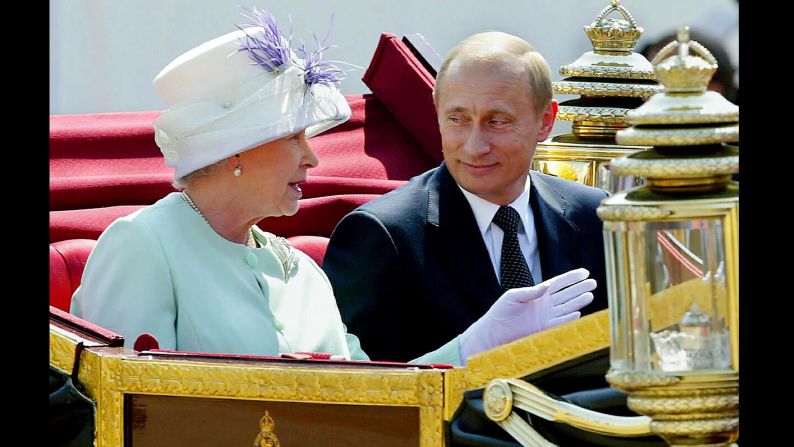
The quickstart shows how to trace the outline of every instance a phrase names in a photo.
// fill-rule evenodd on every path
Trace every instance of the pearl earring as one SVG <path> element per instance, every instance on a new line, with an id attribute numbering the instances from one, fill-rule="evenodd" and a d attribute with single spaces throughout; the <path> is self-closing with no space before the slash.
<path id="1" fill-rule="evenodd" d="M 235 157 L 238 161 L 238 165 L 233 171 L 233 175 L 237 177 L 241 176 L 242 171 L 240 166 L 239 163 L 240 156 L 239 154 L 235 154 Z"/>

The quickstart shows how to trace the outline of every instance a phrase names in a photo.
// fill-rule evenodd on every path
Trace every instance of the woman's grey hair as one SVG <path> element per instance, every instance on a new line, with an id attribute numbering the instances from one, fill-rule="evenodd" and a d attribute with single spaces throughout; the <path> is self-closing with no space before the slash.
<path id="1" fill-rule="evenodd" d="M 222 166 L 227 160 L 222 160 L 217 162 L 199 169 L 188 174 L 178 179 L 176 179 L 172 182 L 172 186 L 176 189 L 180 191 L 184 189 L 193 181 L 201 177 L 209 175 L 215 171 Z"/>

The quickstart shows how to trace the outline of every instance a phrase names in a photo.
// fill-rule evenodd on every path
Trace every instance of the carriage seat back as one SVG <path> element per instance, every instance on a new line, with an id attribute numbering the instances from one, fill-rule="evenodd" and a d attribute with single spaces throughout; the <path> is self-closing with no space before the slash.
<path id="1" fill-rule="evenodd" d="M 50 244 L 50 256 L 49 260 L 50 276 L 50 304 L 68 313 L 73 292 L 79 287 L 87 258 L 97 242 L 91 239 L 69 239 Z"/>

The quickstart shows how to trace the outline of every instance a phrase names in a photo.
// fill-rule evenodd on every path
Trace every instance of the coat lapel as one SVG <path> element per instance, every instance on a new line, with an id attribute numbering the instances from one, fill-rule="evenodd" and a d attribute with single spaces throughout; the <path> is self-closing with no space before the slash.
<path id="1" fill-rule="evenodd" d="M 484 314 L 501 294 L 501 289 L 490 261 L 488 253 L 477 226 L 475 217 L 467 201 L 443 162 L 428 183 L 428 213 L 427 228 L 428 242 L 442 267 L 449 275 L 465 298 L 466 303 L 477 316 Z"/>
<path id="2" fill-rule="evenodd" d="M 542 177 L 530 171 L 530 205 L 533 212 L 535 225 L 538 239 L 543 280 L 546 280 L 577 267 L 578 263 L 576 254 L 578 249 L 579 230 L 577 226 L 566 218 L 565 213 L 567 200 Z"/>

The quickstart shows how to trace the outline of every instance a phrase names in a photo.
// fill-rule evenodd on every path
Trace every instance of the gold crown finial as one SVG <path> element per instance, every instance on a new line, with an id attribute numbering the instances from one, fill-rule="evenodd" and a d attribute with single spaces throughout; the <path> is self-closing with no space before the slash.
<path id="1" fill-rule="evenodd" d="M 611 4 L 603 9 L 595 18 L 593 23 L 584 27 L 585 32 L 591 41 L 596 52 L 606 52 L 629 53 L 633 50 L 644 29 L 637 26 L 634 19 L 625 7 L 621 5 L 619 0 L 611 0 Z M 615 11 L 621 14 L 623 19 L 606 18 L 606 16 Z"/>
<path id="2" fill-rule="evenodd" d="M 264 416 L 260 419 L 260 428 L 269 432 L 272 432 L 275 425 L 275 424 L 274 420 L 270 416 L 268 411 L 266 411 Z"/>
<path id="3" fill-rule="evenodd" d="M 654 71 L 659 82 L 665 86 L 665 90 L 669 93 L 681 93 L 702 92 L 706 90 L 711 79 L 718 66 L 716 58 L 702 45 L 698 42 L 690 39 L 690 26 L 682 26 L 678 28 L 676 41 L 670 42 L 661 49 L 651 62 L 654 66 Z M 673 54 L 677 49 L 677 55 Z"/>
<path id="4" fill-rule="evenodd" d="M 739 109 L 717 92 L 707 90 L 708 83 L 718 65 L 713 55 L 702 45 L 691 38 L 689 27 L 683 26 L 677 30 L 676 39 L 663 47 L 651 62 L 657 78 L 665 88 L 664 92 L 655 94 L 640 107 L 627 113 L 631 127 L 617 131 L 616 140 L 621 145 L 656 146 L 642 156 L 630 156 L 620 161 L 612 159 L 611 166 L 614 175 L 642 175 L 652 190 L 687 192 L 712 192 L 726 189 L 732 173 L 738 172 L 738 147 L 724 144 L 739 142 Z"/>

